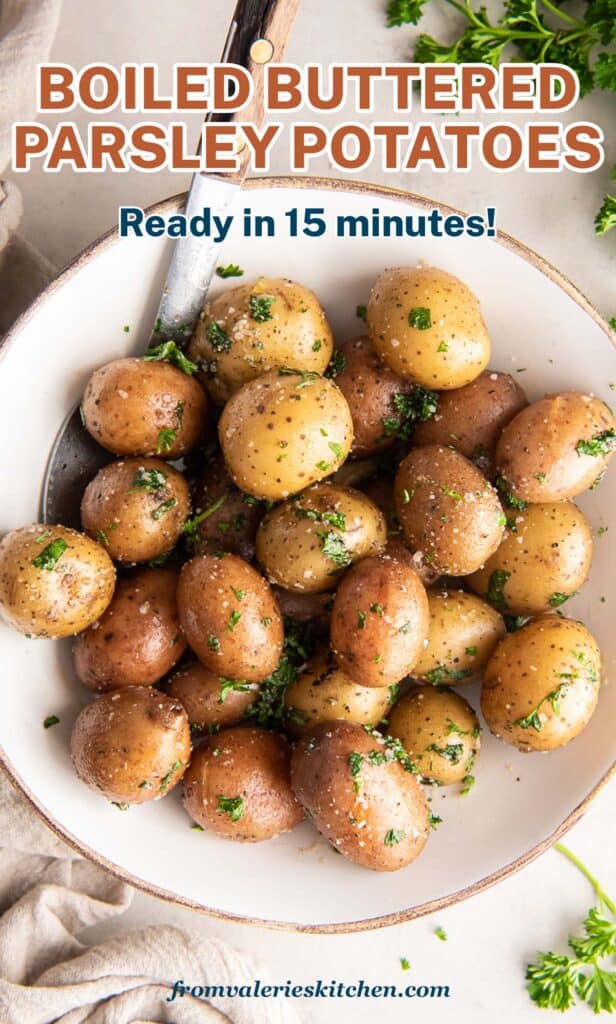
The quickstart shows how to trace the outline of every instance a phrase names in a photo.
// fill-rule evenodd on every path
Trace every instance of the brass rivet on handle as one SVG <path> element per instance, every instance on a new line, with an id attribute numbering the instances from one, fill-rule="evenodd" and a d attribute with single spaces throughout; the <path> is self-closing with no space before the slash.
<path id="1" fill-rule="evenodd" d="M 267 64 L 272 60 L 274 53 L 274 46 L 269 40 L 262 38 L 254 41 L 250 49 L 250 56 L 254 63 L 261 65 Z"/>

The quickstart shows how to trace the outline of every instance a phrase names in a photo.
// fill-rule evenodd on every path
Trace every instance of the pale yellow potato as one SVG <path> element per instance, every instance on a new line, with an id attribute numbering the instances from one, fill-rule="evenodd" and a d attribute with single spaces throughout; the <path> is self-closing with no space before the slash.
<path id="1" fill-rule="evenodd" d="M 293 736 L 300 735 L 310 728 L 322 722 L 344 720 L 363 725 L 376 726 L 385 716 L 396 696 L 396 687 L 366 687 L 358 685 L 337 667 L 331 654 L 327 652 L 315 655 L 294 683 L 286 689 L 284 698 L 285 716 L 285 729 Z"/>
<path id="2" fill-rule="evenodd" d="M 259 525 L 256 541 L 257 557 L 269 580 L 288 590 L 317 593 L 335 589 L 342 571 L 361 558 L 378 553 L 385 547 L 387 530 L 384 516 L 367 496 L 350 488 L 341 488 L 326 482 L 311 487 L 276 507 L 266 515 Z"/>
<path id="3" fill-rule="evenodd" d="M 285 366 L 299 370 L 322 373 L 328 365 L 333 349 L 332 334 L 323 310 L 313 292 L 301 285 L 287 279 L 261 277 L 252 283 L 242 283 L 224 291 L 206 305 L 189 348 L 189 355 L 200 367 L 200 379 L 214 400 L 221 405 L 243 384 L 272 369 Z"/>
<path id="4" fill-rule="evenodd" d="M 0 615 L 7 623 L 26 635 L 55 638 L 71 636 L 86 629 L 100 618 L 112 600 L 115 584 L 115 569 L 109 556 L 101 545 L 78 531 L 57 525 L 35 524 L 10 531 L 0 542 Z"/>
<path id="5" fill-rule="evenodd" d="M 505 428 L 497 445 L 496 458 L 499 488 L 519 502 L 551 502 L 571 499 L 597 482 L 607 467 L 616 443 L 616 421 L 608 406 L 594 395 L 575 392 L 566 392 L 558 395 L 548 395 L 519 412 Z"/>
<path id="6" fill-rule="evenodd" d="M 274 370 L 243 385 L 226 404 L 219 422 L 219 435 L 224 457 L 231 476 L 240 489 L 258 498 L 276 501 L 284 499 L 333 474 L 348 456 L 353 439 L 353 426 L 348 404 L 334 382 L 317 374 Z"/>
<path id="7" fill-rule="evenodd" d="M 568 501 L 529 505 L 525 511 L 510 511 L 508 518 L 510 528 L 506 531 L 498 548 L 481 569 L 469 577 L 469 584 L 476 592 L 491 599 L 500 610 L 516 615 L 534 615 L 560 606 L 582 586 L 588 575 L 592 557 L 592 532 L 584 515 L 576 505 Z"/>
<path id="8" fill-rule="evenodd" d="M 597 705 L 601 680 L 601 660 L 599 648 L 593 636 L 581 623 L 555 615 L 545 615 L 531 621 L 499 643 L 485 669 L 481 698 L 481 710 L 490 730 L 499 738 L 525 752 L 551 750 L 565 745 L 577 736 L 587 725 Z"/>
<path id="9" fill-rule="evenodd" d="M 388 727 L 391 735 L 397 738 L 418 768 L 423 777 L 445 786 L 466 780 L 471 773 L 480 748 L 481 731 L 477 717 L 469 703 L 457 693 L 429 686 L 415 688 L 402 696 L 391 713 Z"/>
<path id="10" fill-rule="evenodd" d="M 502 538 L 506 520 L 496 491 L 474 465 L 453 449 L 434 445 L 412 450 L 400 465 L 395 481 L 394 496 L 396 511 L 406 542 L 414 552 L 422 552 L 424 560 L 438 572 L 458 576 L 467 575 L 477 570 L 497 548 Z"/>
<path id="11" fill-rule="evenodd" d="M 474 595 L 455 589 L 427 590 L 430 617 L 428 641 L 413 669 L 413 677 L 435 684 L 454 685 L 465 682 L 480 672 L 492 653 L 497 643 L 506 633 L 502 616 L 486 602 Z"/>
<path id="12" fill-rule="evenodd" d="M 404 267 L 385 270 L 377 279 L 371 293 L 367 308 L 368 333 L 378 354 L 394 372 L 418 385 L 438 390 L 450 390 L 466 386 L 484 370 L 490 358 L 491 348 L 489 336 L 482 316 L 478 299 L 466 285 L 453 275 L 434 267 Z"/>

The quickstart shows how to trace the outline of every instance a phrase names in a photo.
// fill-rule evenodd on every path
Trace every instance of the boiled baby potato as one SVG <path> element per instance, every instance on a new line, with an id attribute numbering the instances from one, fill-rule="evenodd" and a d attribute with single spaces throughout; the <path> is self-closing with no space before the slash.
<path id="1" fill-rule="evenodd" d="M 422 788 L 414 774 L 415 769 L 398 744 L 384 739 L 375 731 L 369 733 L 360 725 L 348 721 L 319 724 L 299 741 L 292 755 L 291 776 L 293 789 L 318 830 L 334 848 L 352 862 L 377 871 L 393 871 L 409 865 L 421 852 L 429 835 L 428 810 Z"/>
<path id="2" fill-rule="evenodd" d="M 363 493 L 349 488 L 340 488 L 328 482 L 313 486 L 273 508 L 262 520 L 257 531 L 256 546 L 257 557 L 269 580 L 289 590 L 317 593 L 333 589 L 337 584 L 340 572 L 358 560 L 381 551 L 386 541 L 386 525 L 382 513 Z"/>
<path id="3" fill-rule="evenodd" d="M 86 629 L 102 615 L 112 599 L 115 582 L 115 569 L 109 556 L 102 546 L 81 533 L 63 526 L 35 524 L 10 531 L 0 542 L 0 616 L 10 625 L 29 636 L 56 638 L 67 637 Z"/>
<path id="4" fill-rule="evenodd" d="M 171 459 L 178 458 L 193 449 L 204 436 L 207 426 L 208 403 L 207 396 L 198 382 L 168 362 L 152 362 L 137 358 L 116 359 L 96 370 L 88 380 L 81 408 L 83 422 L 88 431 L 102 447 L 118 455 L 162 455 Z"/>
<path id="5" fill-rule="evenodd" d="M 428 686 L 415 688 L 402 696 L 391 713 L 389 727 L 390 734 L 398 739 L 424 778 L 443 785 L 470 780 L 472 769 L 480 747 L 480 728 L 478 720 L 470 704 L 460 695 L 449 690 Z"/>
<path id="6" fill-rule="evenodd" d="M 464 387 L 439 395 L 438 408 L 436 414 L 424 422 L 419 422 L 414 428 L 412 438 L 414 446 L 435 445 L 451 446 L 473 462 L 486 476 L 492 476 L 494 469 L 494 456 L 497 442 L 503 429 L 519 411 L 528 404 L 525 392 L 510 374 L 486 370 Z"/>
<path id="7" fill-rule="evenodd" d="M 501 615 L 487 603 L 476 596 L 457 589 L 443 589 L 427 591 L 430 615 L 428 641 L 413 669 L 413 677 L 434 684 L 454 685 L 465 681 L 482 670 L 498 642 L 505 634 L 505 626 Z"/>
<path id="8" fill-rule="evenodd" d="M 174 666 L 186 649 L 186 642 L 179 620 L 176 596 L 178 574 L 171 569 L 148 568 L 119 579 L 111 603 L 99 620 L 77 638 L 73 648 L 74 665 L 77 676 L 86 687 L 96 692 L 102 692 L 127 686 L 148 686 L 158 681 Z"/>
<path id="9" fill-rule="evenodd" d="M 384 687 L 396 684 L 411 672 L 420 655 L 428 636 L 429 613 L 426 592 L 409 559 L 396 555 L 385 554 L 364 559 L 350 569 L 340 583 L 334 601 L 331 623 L 331 646 L 340 669 L 359 685 L 369 687 Z"/>
<path id="10" fill-rule="evenodd" d="M 565 745 L 577 736 L 587 725 L 597 705 L 601 678 L 601 661 L 599 648 L 593 636 L 581 623 L 554 615 L 544 615 L 532 621 L 500 642 L 485 669 L 481 700 L 481 710 L 490 729 L 497 737 L 525 752 L 551 750 Z"/>
<path id="11" fill-rule="evenodd" d="M 567 392 L 547 396 L 524 409 L 505 427 L 497 446 L 496 457 L 499 486 L 517 508 L 521 502 L 543 503 L 571 499 L 596 483 L 605 470 L 616 444 L 616 422 L 609 408 L 604 402 L 590 394 Z"/>
<path id="12" fill-rule="evenodd" d="M 283 638 L 282 618 L 268 582 L 250 565 L 235 555 L 220 554 L 196 556 L 182 567 L 178 592 L 180 619 L 190 646 L 201 662 L 213 673 L 230 679 L 257 682 L 272 673 L 277 666 L 282 652 Z"/>
<path id="13" fill-rule="evenodd" d="M 351 458 L 362 458 L 389 447 L 395 441 L 396 431 L 393 426 L 396 415 L 395 402 L 402 399 L 413 390 L 412 385 L 396 374 L 381 361 L 368 337 L 363 336 L 349 340 L 337 346 L 343 361 L 343 367 L 336 375 L 335 380 L 349 406 L 354 426 L 354 439 L 351 451 Z"/>
<path id="14" fill-rule="evenodd" d="M 524 510 L 511 513 L 508 520 L 509 526 L 496 552 L 486 561 L 485 565 L 469 578 L 469 584 L 476 592 L 486 597 L 499 609 L 515 615 L 535 615 L 560 606 L 582 586 L 589 572 L 592 555 L 592 533 L 586 518 L 576 505 L 568 501 L 530 505 Z"/>
<path id="15" fill-rule="evenodd" d="M 262 277 L 253 283 L 240 284 L 223 292 L 206 305 L 189 348 L 189 356 L 200 366 L 203 383 L 215 401 L 222 405 L 243 384 L 273 369 L 286 366 L 303 371 L 323 373 L 331 357 L 333 345 L 332 334 L 316 296 L 308 289 L 290 280 Z"/>
<path id="16" fill-rule="evenodd" d="M 190 511 L 189 488 L 182 474 L 161 460 L 156 459 L 134 458 L 113 462 L 102 468 L 86 488 L 81 501 L 81 519 L 84 530 L 103 544 L 112 558 L 125 563 L 134 563 L 152 560 L 169 552 L 177 542 Z"/>
<path id="17" fill-rule="evenodd" d="M 482 317 L 478 299 L 464 283 L 451 274 L 433 267 L 405 267 L 386 270 L 378 277 L 371 293 L 367 308 L 367 320 L 370 338 L 378 354 L 395 373 L 421 386 L 438 390 L 450 390 L 466 386 L 483 371 L 489 361 L 491 348 L 488 332 Z"/>
<path id="18" fill-rule="evenodd" d="M 191 818 L 205 829 L 227 839 L 245 842 L 260 842 L 292 830 L 303 818 L 303 811 L 291 788 L 289 776 L 290 751 L 286 738 L 261 728 L 238 727 L 224 730 L 202 743 L 194 753 L 184 782 L 184 806 Z"/>
<path id="19" fill-rule="evenodd" d="M 360 686 L 343 673 L 337 666 L 330 652 L 318 654 L 312 658 L 297 679 L 286 689 L 284 697 L 285 717 L 285 727 L 291 735 L 297 736 L 319 723 L 342 719 L 364 725 L 375 726 L 384 718 L 396 695 L 395 688 L 386 687 Z"/>
<path id="20" fill-rule="evenodd" d="M 173 788 L 182 777 L 190 757 L 190 732 L 186 712 L 180 703 L 149 687 L 127 687 L 120 690 L 107 692 L 85 707 L 76 719 L 71 736 L 71 755 L 78 776 L 88 785 L 116 804 L 139 804 L 162 797 Z"/>
<path id="21" fill-rule="evenodd" d="M 226 404 L 219 422 L 220 443 L 229 472 L 239 488 L 257 498 L 277 501 L 285 498 L 334 473 L 347 457 L 353 440 L 353 425 L 349 408 L 341 392 L 331 380 L 312 373 L 301 373 L 280 369 L 266 374 L 242 386 Z"/>
<path id="22" fill-rule="evenodd" d="M 406 541 L 414 551 L 421 551 L 425 560 L 439 572 L 457 576 L 467 575 L 477 570 L 496 549 L 501 541 L 506 520 L 496 491 L 474 465 L 453 449 L 436 445 L 412 450 L 399 466 L 394 489 L 396 511 Z"/>
<path id="23" fill-rule="evenodd" d="M 187 529 L 186 537 L 194 554 L 214 553 L 221 550 L 236 554 L 248 561 L 255 557 L 255 540 L 257 528 L 265 510 L 264 504 L 250 495 L 244 494 L 236 487 L 228 473 L 221 454 L 217 453 L 208 462 L 197 477 L 193 492 L 193 518 Z"/>
<path id="24" fill-rule="evenodd" d="M 258 695 L 258 685 L 241 680 L 229 679 L 216 675 L 196 660 L 192 660 L 175 671 L 164 688 L 168 695 L 181 703 L 187 712 L 192 733 L 215 732 L 219 729 L 235 725 L 242 721 L 248 708 L 254 703 Z"/>

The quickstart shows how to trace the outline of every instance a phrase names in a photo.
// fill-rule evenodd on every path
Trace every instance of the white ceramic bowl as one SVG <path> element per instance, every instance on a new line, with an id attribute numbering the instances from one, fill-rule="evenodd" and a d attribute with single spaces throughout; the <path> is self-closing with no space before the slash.
<path id="1" fill-rule="evenodd" d="M 522 755 L 485 732 L 474 791 L 462 799 L 451 790 L 433 791 L 432 810 L 444 819 L 417 862 L 401 872 L 381 875 L 360 869 L 334 854 L 308 824 L 270 843 L 248 845 L 229 843 L 191 829 L 177 789 L 166 799 L 121 813 L 77 781 L 67 751 L 72 722 L 87 696 L 72 676 L 70 644 L 29 640 L 1 626 L 3 707 L 0 726 L 3 765 L 52 828 L 88 856 L 150 893 L 219 915 L 303 930 L 339 931 L 375 927 L 415 917 L 471 895 L 528 862 L 574 823 L 612 770 L 616 687 L 604 685 L 598 710 L 586 731 L 566 748 L 547 754 Z M 316 290 L 338 339 L 361 331 L 355 306 L 366 301 L 372 282 L 383 267 L 427 261 L 459 275 L 479 295 L 493 343 L 492 367 L 516 373 L 532 399 L 546 392 L 572 388 L 594 392 L 608 401 L 616 369 L 608 328 L 584 297 L 554 269 L 506 235 L 497 240 L 401 239 L 343 240 L 330 232 L 320 239 L 289 239 L 283 213 L 293 207 L 323 207 L 330 224 L 338 214 L 419 213 L 437 204 L 404 193 L 326 181 L 265 179 L 249 183 L 244 205 L 278 220 L 277 239 L 244 239 L 236 227 L 220 252 L 222 262 L 240 262 L 248 279 L 259 274 L 291 276 Z M 121 240 L 113 232 L 92 246 L 48 288 L 10 332 L 0 353 L 0 476 L 4 480 L 0 532 L 37 520 L 41 485 L 52 443 L 68 411 L 77 403 L 90 371 L 108 360 L 142 350 L 154 318 L 172 243 L 162 239 Z M 565 610 L 588 624 L 602 646 L 606 679 L 613 671 L 616 647 L 610 591 L 615 539 L 616 473 L 613 469 L 599 488 L 584 495 L 579 502 L 594 527 L 611 525 L 610 532 L 597 538 L 590 582 Z M 181 196 L 158 205 L 157 212 L 170 213 L 180 208 Z M 60 716 L 61 724 L 45 732 L 41 723 L 50 713 Z M 478 690 L 469 688 L 470 700 L 478 707 Z"/>

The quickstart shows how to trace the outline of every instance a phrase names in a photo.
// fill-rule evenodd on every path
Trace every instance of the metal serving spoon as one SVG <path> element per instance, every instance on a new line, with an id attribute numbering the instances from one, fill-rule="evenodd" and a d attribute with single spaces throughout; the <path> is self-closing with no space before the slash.
<path id="1" fill-rule="evenodd" d="M 220 61 L 242 66 L 252 74 L 255 88 L 252 102 L 238 114 L 207 115 L 206 121 L 243 121 L 261 125 L 264 116 L 263 95 L 263 69 L 266 64 L 282 59 L 301 0 L 238 0 Z M 80 528 L 80 500 L 86 485 L 111 458 L 110 454 L 97 444 L 84 428 L 77 407 L 65 421 L 53 445 L 42 488 L 41 509 L 42 520 Z M 218 254 L 216 244 L 207 240 L 188 236 L 176 242 L 149 347 L 168 339 L 185 340 L 190 337 L 196 324 L 215 270 Z M 230 212 L 249 169 L 249 153 L 246 147 L 239 153 L 239 168 L 235 171 L 218 175 L 195 173 L 184 210 L 188 216 L 202 212 L 204 206 L 209 207 L 214 215 Z"/>

